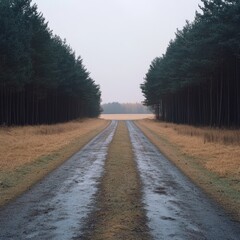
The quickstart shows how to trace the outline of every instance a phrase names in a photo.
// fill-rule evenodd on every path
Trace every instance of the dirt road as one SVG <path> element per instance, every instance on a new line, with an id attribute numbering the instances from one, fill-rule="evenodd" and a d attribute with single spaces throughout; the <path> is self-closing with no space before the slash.
<path id="1" fill-rule="evenodd" d="M 92 222 L 88 219 L 96 215 L 97 222 L 92 229 L 95 239 L 140 239 L 137 226 L 130 229 L 137 234 L 132 234 L 130 238 L 120 232 L 118 236 L 106 235 L 103 225 L 107 222 L 110 226 L 114 218 L 109 210 L 115 203 L 118 209 L 117 218 L 132 224 L 136 220 L 145 220 L 149 233 L 149 239 L 207 239 L 212 240 L 225 239 L 238 240 L 240 235 L 240 224 L 232 221 L 224 212 L 194 185 L 155 148 L 132 121 L 127 121 L 131 143 L 126 143 L 125 137 L 117 136 L 122 130 L 126 136 L 128 132 L 118 127 L 114 146 L 111 143 L 118 123 L 114 120 L 111 125 L 95 138 L 80 151 L 59 168 L 15 201 L 0 210 L 0 239 L 59 239 L 82 239 L 87 224 Z M 122 205 L 114 193 L 120 194 L 110 185 L 114 184 L 114 176 L 110 171 L 115 171 L 119 179 L 124 177 L 120 196 L 124 199 Z M 129 214 L 121 216 L 121 210 L 132 209 L 133 204 L 139 210 Z M 118 153 L 114 155 L 116 144 L 120 146 L 123 140 L 125 144 Z M 127 165 L 129 169 L 127 174 L 123 172 L 123 165 Z M 127 231 L 118 224 L 118 230 Z M 128 178 L 128 174 L 134 174 L 134 178 Z M 99 237 L 95 233 L 102 233 L 103 237 Z M 146 239 L 148 234 L 144 234 L 142 239 Z M 113 161 L 118 154 L 118 161 Z M 131 179 L 127 184 L 125 179 Z M 105 204 L 107 200 L 110 204 Z M 140 214 L 145 213 L 145 217 Z"/>

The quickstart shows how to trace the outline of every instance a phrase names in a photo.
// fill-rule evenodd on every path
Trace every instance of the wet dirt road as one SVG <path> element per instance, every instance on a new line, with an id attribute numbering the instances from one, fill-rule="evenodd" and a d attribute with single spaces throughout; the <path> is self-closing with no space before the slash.
<path id="1" fill-rule="evenodd" d="M 161 154 L 152 143 L 148 140 L 137 126 L 133 122 L 129 121 L 127 123 L 134 152 L 143 186 L 143 199 L 147 215 L 149 228 L 154 239 L 199 240 L 207 239 L 212 240 L 240 240 L 240 224 L 232 221 L 223 212 L 223 211 L 207 198 L 205 194 L 198 188 Z"/>
<path id="2" fill-rule="evenodd" d="M 94 196 L 98 189 L 99 179 L 104 171 L 104 162 L 106 157 L 108 146 L 112 139 L 117 125 L 117 121 L 113 121 L 108 128 L 102 132 L 89 143 L 79 152 L 72 157 L 64 164 L 11 204 L 0 210 L 0 240 L 10 239 L 23 240 L 29 239 L 40 240 L 50 239 L 63 240 L 73 239 L 78 236 L 86 218 L 91 211 L 93 211 L 95 205 Z"/>
<path id="3" fill-rule="evenodd" d="M 109 146 L 117 126 L 117 122 L 113 121 L 108 127 L 81 150 L 51 174 L 36 185 L 29 191 L 4 208 L 0 210 L 0 240 L 12 239 L 21 240 L 26 239 L 43 240 L 47 239 L 60 240 L 79 239 L 91 213 L 96 211 L 96 194 L 99 190 L 99 182 L 104 170 L 104 164 Z M 193 184 L 156 149 L 136 126 L 132 121 L 126 121 L 142 185 L 143 201 L 151 235 L 153 239 L 201 240 L 205 239 L 212 240 L 240 240 L 240 224 L 232 221 Z"/>

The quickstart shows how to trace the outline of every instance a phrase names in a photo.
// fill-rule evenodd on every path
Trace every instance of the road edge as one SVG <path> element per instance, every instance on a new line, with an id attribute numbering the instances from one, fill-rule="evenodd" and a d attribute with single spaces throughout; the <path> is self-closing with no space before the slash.
<path id="1" fill-rule="evenodd" d="M 30 164 L 26 164 L 23 166 L 7 174 L 14 174 L 19 175 L 17 184 L 8 188 L 0 198 L 0 207 L 3 207 L 13 201 L 22 194 L 30 189 L 40 181 L 60 166 L 65 162 L 72 156 L 79 151 L 95 137 L 105 129 L 106 129 L 112 121 L 107 121 L 101 126 L 88 132 L 84 138 L 80 137 L 81 138 L 76 138 L 72 141 L 66 146 L 48 155 L 38 158 Z M 39 166 L 41 167 L 39 171 Z"/>
<path id="2" fill-rule="evenodd" d="M 233 221 L 240 222 L 239 202 L 238 204 L 229 196 L 228 192 L 233 190 L 229 189 L 229 184 L 219 177 L 206 169 L 196 164 L 193 159 L 189 156 L 182 154 L 180 150 L 173 144 L 165 138 L 163 138 L 145 126 L 141 125 L 141 121 L 133 121 L 136 125 L 144 134 L 148 138 L 151 143 L 155 145 L 164 156 L 170 161 L 185 175 L 209 196 L 212 200 L 218 204 L 224 209 L 225 213 L 231 217 Z M 191 169 L 192 174 L 188 173 Z M 214 182 L 218 182 L 215 185 Z"/>

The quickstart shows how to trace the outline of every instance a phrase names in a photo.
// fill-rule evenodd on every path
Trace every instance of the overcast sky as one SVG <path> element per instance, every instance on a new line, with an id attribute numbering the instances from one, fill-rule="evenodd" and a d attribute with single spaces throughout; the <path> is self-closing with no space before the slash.
<path id="1" fill-rule="evenodd" d="M 80 55 L 83 59 L 84 64 L 97 84 L 101 85 L 102 97 L 102 103 L 117 101 L 122 103 L 129 102 L 140 102 L 144 100 L 139 86 L 144 80 L 145 75 L 151 62 L 155 57 L 160 56 L 165 52 L 169 42 L 173 38 L 177 28 L 181 29 L 185 24 L 186 19 L 192 21 L 195 15 L 195 11 L 199 10 L 198 5 L 202 2 L 199 0 L 32 0 L 38 5 L 38 9 L 44 16 L 54 34 L 59 35 L 62 39 L 66 38 L 67 42 L 75 51 L 77 56 Z"/>

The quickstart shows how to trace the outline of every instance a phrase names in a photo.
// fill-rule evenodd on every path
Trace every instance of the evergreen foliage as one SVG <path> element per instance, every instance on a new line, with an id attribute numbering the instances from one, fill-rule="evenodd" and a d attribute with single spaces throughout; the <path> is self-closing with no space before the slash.
<path id="1" fill-rule="evenodd" d="M 188 124 L 217 126 L 238 127 L 240 126 L 240 51 L 240 0 L 202 0 L 201 13 L 197 12 L 194 21 L 191 23 L 187 22 L 182 30 L 177 30 L 175 39 L 170 42 L 166 52 L 164 55 L 153 60 L 147 73 L 143 84 L 140 85 L 145 98 L 144 104 L 148 106 L 152 106 L 155 110 L 156 117 L 165 121 Z"/>
<path id="2" fill-rule="evenodd" d="M 13 125 L 38 124 L 48 124 L 67 121 L 78 118 L 85 117 L 97 117 L 100 113 L 100 108 L 101 94 L 99 86 L 90 78 L 90 74 L 84 66 L 80 57 L 76 57 L 74 52 L 68 44 L 59 37 L 53 35 L 41 13 L 37 12 L 37 6 L 31 4 L 31 0 L 0 0 L 0 124 Z"/>

